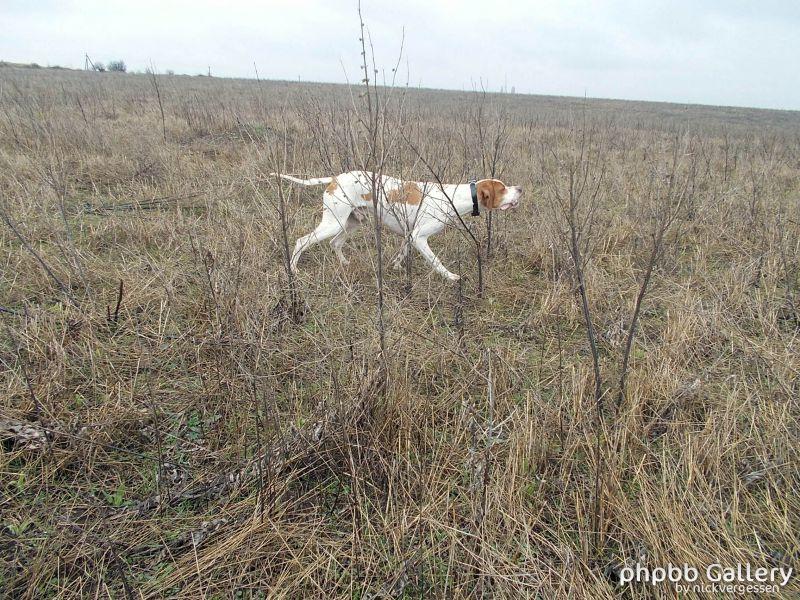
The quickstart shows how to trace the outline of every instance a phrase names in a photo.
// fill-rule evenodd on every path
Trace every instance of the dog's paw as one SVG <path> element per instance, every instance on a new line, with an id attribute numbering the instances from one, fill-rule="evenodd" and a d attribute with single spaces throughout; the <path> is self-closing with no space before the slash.
<path id="1" fill-rule="evenodd" d="M 459 275 L 451 273 L 450 272 L 447 276 L 447 277 L 449 280 L 454 282 L 460 280 L 461 277 Z"/>

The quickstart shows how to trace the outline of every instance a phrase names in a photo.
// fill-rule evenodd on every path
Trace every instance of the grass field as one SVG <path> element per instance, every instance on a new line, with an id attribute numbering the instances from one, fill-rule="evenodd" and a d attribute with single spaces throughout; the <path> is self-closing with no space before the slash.
<path id="1" fill-rule="evenodd" d="M 673 598 L 667 585 L 618 584 L 621 568 L 635 564 L 800 566 L 800 480 L 798 466 L 800 371 L 800 112 L 422 90 L 372 90 L 381 101 L 374 139 L 362 91 L 334 85 L 84 72 L 0 66 L 0 432 L 0 587 L 6 597 L 413 598 Z M 492 174 L 527 191 L 519 209 L 480 219 L 467 219 L 473 238 L 456 226 L 430 243 L 460 283 L 444 282 L 416 255 L 405 270 L 378 269 L 375 231 L 366 226 L 348 242 L 346 270 L 325 243 L 305 253 L 296 280 L 285 271 L 285 248 L 319 219 L 321 189 L 279 188 L 269 171 L 324 177 L 367 165 L 376 139 L 385 173 L 416 180 L 456 182 Z M 386 234 L 380 243 L 386 266 L 402 240 Z M 798 597 L 800 586 L 795 576 L 777 597 Z"/>

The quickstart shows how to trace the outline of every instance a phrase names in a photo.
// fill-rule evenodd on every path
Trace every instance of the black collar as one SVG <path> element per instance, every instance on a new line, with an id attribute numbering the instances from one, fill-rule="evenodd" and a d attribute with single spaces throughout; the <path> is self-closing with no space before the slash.
<path id="1" fill-rule="evenodd" d="M 472 202 L 472 216 L 480 216 L 480 212 L 479 207 L 477 193 L 476 181 L 472 179 L 469 183 L 471 192 Z"/>

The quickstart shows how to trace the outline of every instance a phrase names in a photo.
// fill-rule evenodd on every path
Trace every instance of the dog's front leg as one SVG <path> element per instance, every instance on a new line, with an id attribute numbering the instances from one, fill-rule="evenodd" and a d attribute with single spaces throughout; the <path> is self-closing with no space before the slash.
<path id="1" fill-rule="evenodd" d="M 397 255 L 393 260 L 393 269 L 398 270 L 403 266 L 403 262 L 408 252 L 408 238 L 404 236 L 401 247 Z"/>
<path id="2" fill-rule="evenodd" d="M 460 279 L 459 275 L 453 273 L 446 269 L 438 257 L 433 252 L 430 248 L 426 237 L 415 235 L 412 238 L 412 243 L 414 246 L 420 253 L 433 267 L 435 271 L 444 277 L 452 281 L 456 281 Z"/>

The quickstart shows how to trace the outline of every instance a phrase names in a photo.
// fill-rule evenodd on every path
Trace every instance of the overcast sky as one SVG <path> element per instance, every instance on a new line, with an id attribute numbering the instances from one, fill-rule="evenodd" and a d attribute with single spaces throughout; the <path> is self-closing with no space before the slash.
<path id="1" fill-rule="evenodd" d="M 555 0 L 547 1 L 363 0 L 363 10 L 379 63 L 389 73 L 396 60 L 404 28 L 406 44 L 399 79 L 414 86 L 471 89 L 482 82 L 492 92 L 505 84 L 516 92 L 795 109 L 800 110 L 800 0 Z M 167 0 L 0 0 L 0 60 L 83 68 L 85 52 L 96 62 L 123 59 L 131 70 L 143 70 L 151 61 L 159 71 L 194 74 L 210 71 L 217 76 L 254 77 L 254 61 L 262 78 L 341 82 L 358 80 L 359 51 L 356 0 L 173 1 Z"/>

